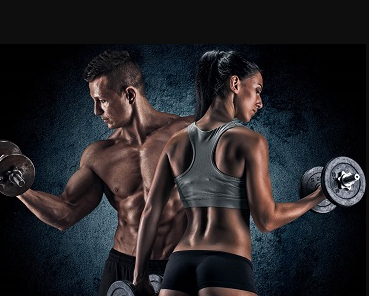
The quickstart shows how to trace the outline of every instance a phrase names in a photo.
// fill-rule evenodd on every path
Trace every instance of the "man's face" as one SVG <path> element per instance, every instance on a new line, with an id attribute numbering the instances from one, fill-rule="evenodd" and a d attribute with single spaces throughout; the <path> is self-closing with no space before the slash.
<path id="1" fill-rule="evenodd" d="M 103 121 L 107 124 L 110 129 L 118 128 L 126 125 L 129 120 L 132 113 L 132 109 L 129 103 L 125 91 L 120 94 L 114 89 L 106 76 L 102 76 L 90 82 L 89 83 L 90 94 L 94 102 L 94 113 L 96 116 L 100 116 Z"/>

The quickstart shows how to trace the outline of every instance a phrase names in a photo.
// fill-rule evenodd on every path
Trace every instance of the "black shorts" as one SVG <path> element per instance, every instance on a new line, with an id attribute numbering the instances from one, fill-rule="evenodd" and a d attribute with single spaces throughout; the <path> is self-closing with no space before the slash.
<path id="1" fill-rule="evenodd" d="M 124 254 L 119 252 L 114 249 L 111 249 L 108 258 L 106 259 L 102 275 L 98 296 L 106 296 L 109 288 L 112 283 L 119 280 L 124 280 L 133 281 L 133 274 L 135 263 L 135 257 Z M 163 275 L 168 260 L 151 260 L 149 264 L 149 273 L 154 274 Z"/>
<path id="2" fill-rule="evenodd" d="M 170 257 L 164 274 L 163 281 L 161 285 L 161 289 L 167 289 L 181 291 L 191 295 L 196 295 L 199 290 L 206 287 L 219 287 L 230 288 L 248 291 L 256 293 L 256 287 L 254 279 L 253 266 L 251 261 L 244 257 L 230 253 L 220 251 L 202 250 L 192 250 L 188 251 L 177 251 L 172 253 Z"/>

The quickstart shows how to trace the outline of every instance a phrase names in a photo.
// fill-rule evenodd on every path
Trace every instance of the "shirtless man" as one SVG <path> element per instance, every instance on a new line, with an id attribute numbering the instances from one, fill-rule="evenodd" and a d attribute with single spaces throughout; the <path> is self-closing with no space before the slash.
<path id="1" fill-rule="evenodd" d="M 181 117 L 177 115 L 160 112 L 153 108 L 146 97 L 141 69 L 126 51 L 106 51 L 90 61 L 85 70 L 84 78 L 89 84 L 90 94 L 94 102 L 94 113 L 102 119 L 113 132 L 107 139 L 97 141 L 88 145 L 81 157 L 79 169 L 71 176 L 64 190 L 59 196 L 30 189 L 17 197 L 42 221 L 62 231 L 74 225 L 97 207 L 101 201 L 104 194 L 117 212 L 118 222 L 114 238 L 114 244 L 105 263 L 98 296 L 106 296 L 108 288 L 114 281 L 126 279 L 132 281 L 135 261 L 137 233 L 140 219 L 161 151 L 169 138 L 176 132 L 184 128 L 194 120 L 193 116 Z M 171 194 L 171 198 L 159 223 L 159 229 L 151 257 L 149 272 L 163 275 L 168 258 L 184 232 L 187 222 L 176 187 Z"/>

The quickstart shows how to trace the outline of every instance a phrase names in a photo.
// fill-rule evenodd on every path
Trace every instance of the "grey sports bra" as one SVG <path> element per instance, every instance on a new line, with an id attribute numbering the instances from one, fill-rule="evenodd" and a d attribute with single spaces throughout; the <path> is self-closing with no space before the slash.
<path id="1" fill-rule="evenodd" d="M 208 131 L 203 131 L 198 128 L 194 122 L 187 127 L 188 132 L 193 151 L 193 157 L 190 165 L 188 169 L 174 179 L 177 185 L 181 200 L 185 208 L 190 207 L 216 207 L 246 209 L 249 208 L 246 195 L 245 180 L 228 175 L 220 171 L 216 166 L 214 162 L 214 155 L 215 148 L 220 137 L 227 130 L 234 127 L 243 125 L 234 121 L 231 121 L 212 130 Z"/>

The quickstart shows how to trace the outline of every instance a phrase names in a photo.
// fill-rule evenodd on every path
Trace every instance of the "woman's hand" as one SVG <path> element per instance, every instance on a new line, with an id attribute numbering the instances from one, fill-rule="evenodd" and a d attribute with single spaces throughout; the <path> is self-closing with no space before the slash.
<path id="1" fill-rule="evenodd" d="M 135 286 L 137 296 L 157 296 L 153 287 L 149 279 L 149 277 L 146 277 L 141 280 L 133 283 Z"/>

